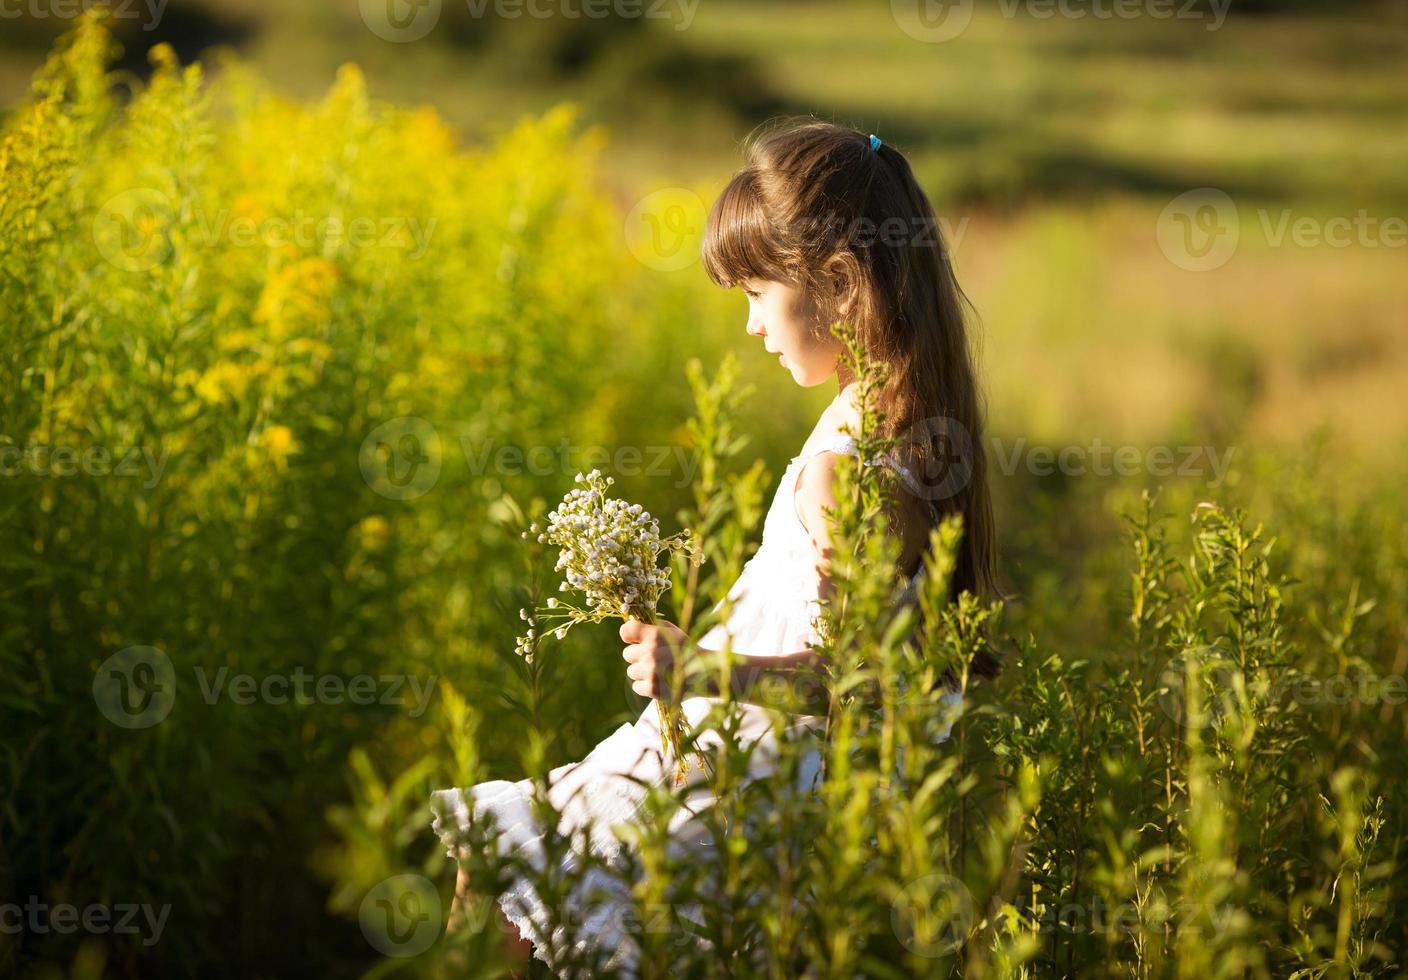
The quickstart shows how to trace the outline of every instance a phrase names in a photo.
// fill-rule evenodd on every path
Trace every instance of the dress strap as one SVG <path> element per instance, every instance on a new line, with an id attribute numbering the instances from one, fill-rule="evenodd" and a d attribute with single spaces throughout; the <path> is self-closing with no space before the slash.
<path id="1" fill-rule="evenodd" d="M 926 489 L 913 475 L 910 470 L 897 462 L 891 457 L 885 456 L 881 461 L 889 464 L 909 490 L 917 497 L 926 501 L 932 516 L 937 520 L 941 516 L 933 500 L 928 498 Z M 809 459 L 825 451 L 830 451 L 860 457 L 854 438 L 847 434 L 835 434 L 827 439 L 821 447 L 805 454 L 800 455 L 793 461 Z M 863 460 L 864 465 L 876 465 L 877 459 Z"/>
<path id="2" fill-rule="evenodd" d="M 829 451 L 851 455 L 857 455 L 855 442 L 851 436 L 844 434 L 833 434 L 818 448 L 795 457 L 796 460 L 810 459 L 823 452 Z"/>

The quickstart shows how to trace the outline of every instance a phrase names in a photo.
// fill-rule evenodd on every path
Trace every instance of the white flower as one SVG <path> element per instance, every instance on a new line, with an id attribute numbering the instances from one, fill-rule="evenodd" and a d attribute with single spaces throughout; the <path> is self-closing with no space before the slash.
<path id="1" fill-rule="evenodd" d="M 669 573 L 658 568 L 660 552 L 681 546 L 678 540 L 661 541 L 658 522 L 638 504 L 606 496 L 605 490 L 616 481 L 596 468 L 585 474 L 577 474 L 577 486 L 567 493 L 542 529 L 539 539 L 560 549 L 554 570 L 564 576 L 556 591 L 579 590 L 585 595 L 585 609 L 567 611 L 569 621 L 598 621 L 606 616 L 655 611 L 661 593 L 671 585 Z M 561 608 L 554 598 L 547 601 L 548 609 Z"/>

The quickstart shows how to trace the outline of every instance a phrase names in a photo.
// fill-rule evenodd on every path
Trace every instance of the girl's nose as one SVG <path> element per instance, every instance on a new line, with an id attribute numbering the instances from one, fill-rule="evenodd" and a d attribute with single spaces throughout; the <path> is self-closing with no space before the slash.
<path id="1" fill-rule="evenodd" d="M 754 317 L 750 316 L 747 324 L 746 331 L 749 335 L 756 336 L 763 336 L 763 330 L 761 322 Z"/>

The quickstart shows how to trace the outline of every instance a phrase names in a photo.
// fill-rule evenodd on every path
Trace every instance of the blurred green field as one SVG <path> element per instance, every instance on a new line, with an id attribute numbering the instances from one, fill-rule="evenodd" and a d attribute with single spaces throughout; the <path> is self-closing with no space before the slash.
<path id="1" fill-rule="evenodd" d="M 1069 193 L 1098 197 L 1114 190 L 1167 193 L 1206 183 L 1265 197 L 1401 208 L 1408 194 L 1400 161 L 1408 138 L 1393 122 L 1405 113 L 1402 54 L 1408 42 L 1408 20 L 1396 4 L 1311 5 L 1252 15 L 1235 3 L 1225 22 L 1210 14 L 1195 19 L 1005 16 L 1003 4 L 978 3 L 969 27 L 952 43 L 917 42 L 889 12 L 853 2 L 701 3 L 689 19 L 624 21 L 585 32 L 569 21 L 506 21 L 475 43 L 475 24 L 455 30 L 457 5 L 447 4 L 439 24 L 422 41 L 386 43 L 366 28 L 354 0 L 172 0 L 170 11 L 205 12 L 206 21 L 169 27 L 183 56 L 194 57 L 203 41 L 231 41 L 273 84 L 301 98 L 316 96 L 341 63 L 356 61 L 376 94 L 403 104 L 430 104 L 472 138 L 564 98 L 585 102 L 588 120 L 610 123 L 614 140 L 608 178 L 713 177 L 735 160 L 730 142 L 757 119 L 738 111 L 748 99 L 782 112 L 812 112 L 883 130 L 912 156 L 940 199 L 1016 202 Z M 0 101 L 13 105 L 42 57 L 43 45 L 6 49 Z M 754 90 L 740 94 L 730 78 L 709 77 L 702 86 L 688 72 L 712 59 L 737 58 Z M 586 35 L 576 62 L 558 67 L 562 38 Z M 143 47 L 166 37 L 132 28 L 126 32 Z M 36 37 L 51 35 L 63 22 L 49 21 Z"/>

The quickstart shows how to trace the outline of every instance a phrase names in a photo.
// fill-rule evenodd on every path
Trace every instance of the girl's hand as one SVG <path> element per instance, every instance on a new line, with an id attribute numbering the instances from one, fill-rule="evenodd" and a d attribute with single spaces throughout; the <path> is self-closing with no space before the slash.
<path id="1" fill-rule="evenodd" d="M 626 675 L 633 681 L 632 689 L 637 695 L 666 699 L 671 695 L 671 671 L 680 658 L 686 645 L 687 635 L 675 624 L 662 620 L 649 624 L 627 619 L 620 627 L 619 636 L 626 645 L 622 656 L 627 662 Z"/>

